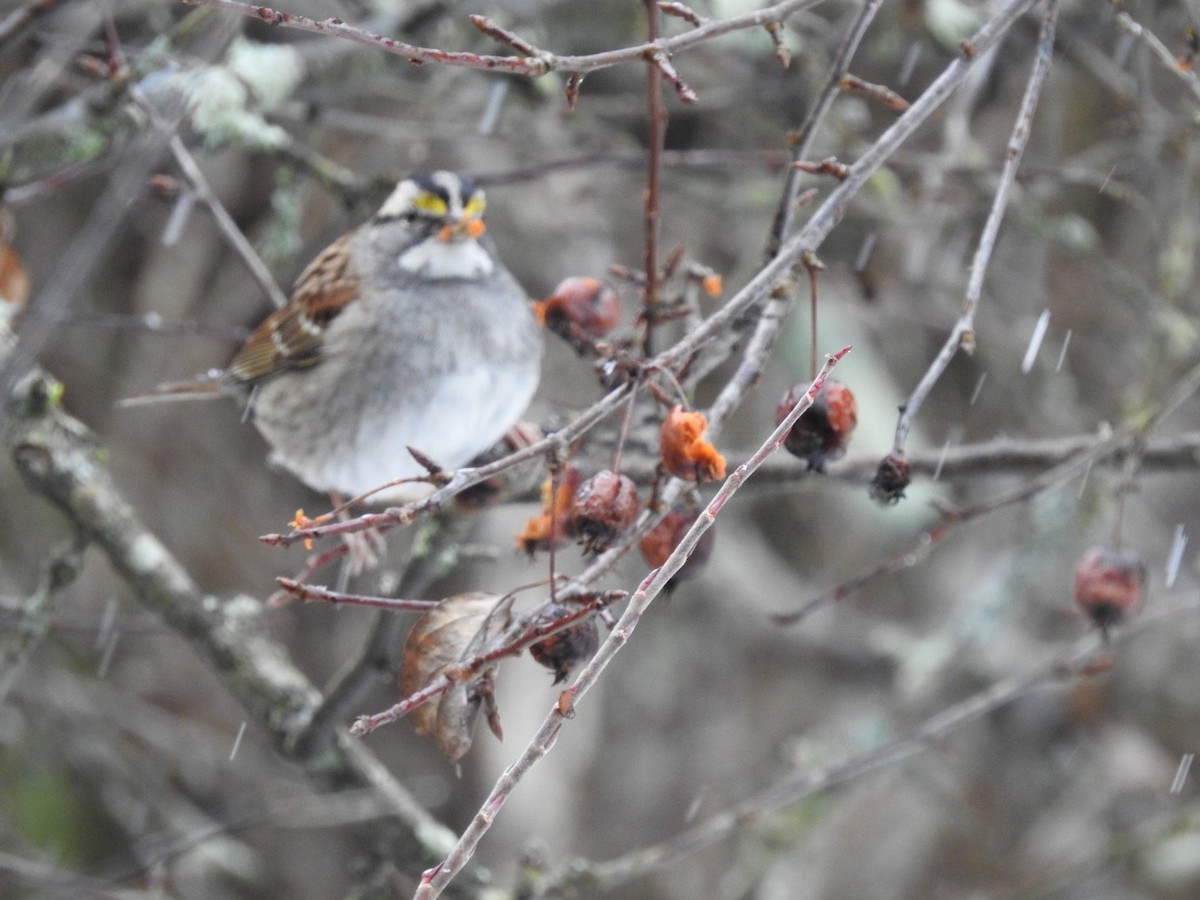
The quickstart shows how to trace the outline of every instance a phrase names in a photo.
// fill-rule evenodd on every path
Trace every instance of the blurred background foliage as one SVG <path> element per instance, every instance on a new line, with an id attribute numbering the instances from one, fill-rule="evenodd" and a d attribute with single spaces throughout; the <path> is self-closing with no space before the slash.
<path id="1" fill-rule="evenodd" d="M 820 767 L 904 733 L 932 713 L 1058 652 L 1090 628 L 1070 600 L 1073 565 L 1085 548 L 1112 535 L 1121 473 L 1104 467 L 963 527 L 922 558 L 788 628 L 770 619 L 905 548 L 939 519 L 930 498 L 961 505 L 999 494 L 1032 474 L 1011 468 L 916 483 L 900 506 L 882 509 L 834 463 L 829 474 L 751 482 L 719 518 L 715 550 L 705 573 L 660 600 L 549 755 L 513 795 L 475 860 L 508 890 L 522 854 L 608 859 L 670 836 L 799 767 Z M 132 78 L 161 113 L 175 118 L 215 192 L 284 286 L 327 240 L 364 219 L 387 186 L 411 170 L 446 167 L 476 175 L 489 189 L 489 233 L 532 297 L 544 297 L 562 277 L 640 267 L 646 132 L 644 65 L 622 65 L 587 76 L 577 108 L 568 111 L 557 75 L 536 80 L 409 62 L 371 47 L 162 0 L 115 0 L 110 5 Z M 123 163 L 142 152 L 148 122 L 124 89 L 99 74 L 108 57 L 98 4 L 63 1 L 0 33 L 0 165 L 9 240 L 34 285 L 26 320 L 51 328 L 40 362 L 65 384 L 65 407 L 99 435 L 112 470 L 141 516 L 207 592 L 265 597 L 305 559 L 256 540 L 322 500 L 265 463 L 264 445 L 233 404 L 119 410 L 114 401 L 222 364 L 268 304 L 199 203 L 184 220 L 172 190 L 142 190 L 70 306 L 38 305 Z M 1119 645 L 1111 672 L 1037 689 L 907 761 L 748 824 L 737 835 L 605 896 L 636 898 L 1182 898 L 1200 895 L 1200 810 L 1196 775 L 1169 791 L 1180 759 L 1200 746 L 1200 622 L 1185 617 Z M 910 449 L 1087 434 L 1137 421 L 1199 360 L 1200 98 L 1115 20 L 1123 10 L 1182 58 L 1200 15 L 1197 0 L 1064 1 L 1052 68 L 979 307 L 977 353 L 956 358 L 920 413 Z M 22 664 L 0 713 L 0 882 L 5 894 L 324 898 L 358 891 L 357 846 L 321 812 L 328 806 L 250 725 L 229 757 L 246 716 L 181 638 L 138 607 L 98 552 L 86 552 L 79 577 L 53 600 L 47 636 Z M 860 422 L 847 468 L 889 451 L 897 411 L 952 327 L 1034 53 L 1039 15 L 1026 16 L 943 108 L 870 181 L 822 248 L 820 349 L 855 346 L 836 374 L 857 392 Z M 793 62 L 782 68 L 761 28 L 714 39 L 673 60 L 701 101 L 684 107 L 669 89 L 662 243 L 723 274 L 728 297 L 761 266 L 793 130 L 811 105 L 858 4 L 834 0 L 790 17 L 782 35 Z M 286 11 L 344 20 L 424 46 L 504 53 L 465 18 L 483 12 L 546 50 L 576 55 L 635 44 L 646 32 L 643 4 L 528 0 L 490 3 L 296 0 Z M 558 695 L 548 673 L 524 658 L 503 662 L 498 695 L 509 743 L 480 736 L 458 774 L 403 722 L 365 742 L 438 819 L 460 830 Z M 992 5 L 968 0 L 885 1 L 850 69 L 913 100 L 947 64 Z M 1123 532 L 1149 563 L 1149 605 L 1196 594 L 1198 570 L 1192 545 L 1171 588 L 1164 577 L 1175 534 L 1200 534 L 1200 490 L 1195 471 L 1142 470 L 1124 501 Z M 0 622 L 13 640 L 48 556 L 68 533 L 61 516 L 27 491 L 8 462 L 0 464 Z M 321 686 L 356 652 L 373 620 L 362 610 L 295 604 L 269 611 L 269 625 L 294 662 Z M 470 541 L 479 552 L 430 591 L 503 590 L 546 574 L 514 549 L 513 536 L 537 506 L 532 498 L 480 513 Z M 765 439 L 783 390 L 808 376 L 808 316 L 793 315 L 760 383 L 719 439 L 734 463 Z M 897 115 L 862 95 L 844 93 L 833 106 L 812 156 L 853 161 Z M 590 367 L 553 339 L 531 420 L 562 421 L 600 396 Z M 403 565 L 405 536 L 393 535 L 389 564 L 357 585 L 371 592 Z M 1200 410 L 1192 397 L 1156 433 L 1195 432 Z M 608 582 L 631 591 L 646 574 L 642 560 L 627 557 Z M 701 14 L 720 18 L 756 8 L 746 0 L 695 2 Z M 1043 311 L 1051 325 L 1030 372 L 1020 364 Z M 362 711 L 390 706 L 396 689 L 379 684 Z M 720 369 L 697 392 L 701 406 L 730 371 Z M 181 177 L 164 153 L 152 171 Z"/>

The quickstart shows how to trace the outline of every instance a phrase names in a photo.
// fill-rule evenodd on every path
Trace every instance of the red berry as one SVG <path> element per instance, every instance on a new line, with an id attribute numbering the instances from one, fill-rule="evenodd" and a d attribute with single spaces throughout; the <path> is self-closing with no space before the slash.
<path id="1" fill-rule="evenodd" d="M 634 524 L 640 511 L 641 505 L 636 486 L 630 477 L 604 469 L 583 483 L 575 494 L 573 527 L 586 552 L 598 553 L 605 550 Z"/>
<path id="2" fill-rule="evenodd" d="M 807 461 L 810 470 L 823 471 L 825 464 L 843 457 L 857 422 L 857 405 L 854 395 L 845 384 L 834 380 L 827 380 L 811 406 L 795 423 L 785 439 L 784 446 L 790 453 Z M 792 387 L 784 396 L 776 410 L 776 425 L 783 421 L 808 390 L 808 385 L 799 384 Z"/>
<path id="3" fill-rule="evenodd" d="M 574 344 L 581 336 L 589 338 L 602 338 L 616 328 L 620 321 L 622 312 L 620 301 L 615 289 L 608 283 L 592 277 L 572 277 L 562 281 L 547 299 L 540 304 L 541 315 L 547 328 Z"/>
<path id="4" fill-rule="evenodd" d="M 1145 563 L 1137 550 L 1098 545 L 1088 550 L 1077 564 L 1074 577 L 1074 590 L 1076 602 L 1106 636 L 1111 628 L 1139 611 L 1142 605 L 1147 574 Z"/>

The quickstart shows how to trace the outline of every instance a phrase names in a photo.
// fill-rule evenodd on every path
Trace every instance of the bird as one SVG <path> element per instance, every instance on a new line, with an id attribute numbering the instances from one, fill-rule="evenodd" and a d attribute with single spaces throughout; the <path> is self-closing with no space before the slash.
<path id="1" fill-rule="evenodd" d="M 543 338 L 527 294 L 498 258 L 484 226 L 485 193 L 472 179 L 449 171 L 436 171 L 404 177 L 370 220 L 333 241 L 300 274 L 286 305 L 268 315 L 250 334 L 224 370 L 217 370 L 190 382 L 163 385 L 139 400 L 202 394 L 233 394 L 245 401 L 251 420 L 271 447 L 271 459 L 313 489 L 336 496 L 360 496 L 396 479 L 416 479 L 429 471 L 407 448 L 447 471 L 459 468 L 498 442 L 526 410 L 540 379 Z M 372 504 L 394 504 L 419 499 L 432 491 L 430 484 L 418 481 L 389 486 L 370 495 Z"/>

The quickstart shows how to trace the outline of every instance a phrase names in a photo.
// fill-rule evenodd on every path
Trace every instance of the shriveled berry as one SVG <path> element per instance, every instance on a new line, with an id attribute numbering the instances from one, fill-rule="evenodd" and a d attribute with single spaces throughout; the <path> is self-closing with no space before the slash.
<path id="1" fill-rule="evenodd" d="M 894 505 L 905 496 L 905 490 L 911 481 L 911 464 L 901 453 L 891 453 L 882 460 L 872 481 L 870 489 L 871 498 L 884 505 Z"/>
<path id="2" fill-rule="evenodd" d="M 843 457 L 857 422 L 857 404 L 852 391 L 841 381 L 827 380 L 811 406 L 794 424 L 784 441 L 784 447 L 792 454 L 807 461 L 809 470 L 823 471 L 825 464 Z M 777 425 L 783 421 L 808 390 L 808 385 L 798 384 L 787 391 L 777 408 L 775 421 Z"/>
<path id="3" fill-rule="evenodd" d="M 692 526 L 699 514 L 699 510 L 678 506 L 665 516 L 641 541 L 639 547 L 647 563 L 653 567 L 661 566 L 675 549 Z M 711 555 L 715 537 L 714 528 L 710 527 L 699 539 L 692 553 L 668 583 L 665 589 L 672 590 L 681 581 L 694 577 L 702 571 Z"/>
<path id="4" fill-rule="evenodd" d="M 564 681 L 577 666 L 591 658 L 599 646 L 599 632 L 594 616 L 581 621 L 552 634 L 529 647 L 530 654 L 538 663 L 554 671 L 554 684 Z M 545 610 L 545 616 L 551 620 L 561 618 L 569 614 L 571 610 L 562 604 L 550 603 Z"/>
<path id="5" fill-rule="evenodd" d="M 539 313 L 545 326 L 574 345 L 582 337 L 594 339 L 604 337 L 617 327 L 620 322 L 622 312 L 620 300 L 615 289 L 605 281 L 589 277 L 572 277 L 564 280 L 556 287 L 550 296 L 539 304 Z"/>
<path id="6" fill-rule="evenodd" d="M 641 506 L 636 486 L 628 476 L 607 470 L 603 470 L 583 483 L 575 494 L 573 528 L 586 552 L 598 553 L 605 550 L 635 523 Z"/>
<path id="7" fill-rule="evenodd" d="M 1087 614 L 1100 629 L 1106 638 L 1110 629 L 1139 611 L 1143 602 L 1147 571 L 1143 559 L 1135 549 L 1106 546 L 1096 546 L 1087 551 L 1076 566 L 1074 578 L 1074 592 L 1076 601 L 1082 611 Z"/>

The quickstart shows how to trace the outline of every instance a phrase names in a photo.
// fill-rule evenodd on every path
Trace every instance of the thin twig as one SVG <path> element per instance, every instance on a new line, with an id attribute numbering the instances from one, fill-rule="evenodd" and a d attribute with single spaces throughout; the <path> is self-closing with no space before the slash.
<path id="1" fill-rule="evenodd" d="M 371 607 L 393 611 L 427 611 L 437 606 L 439 601 L 434 600 L 393 598 L 354 594 L 337 591 L 321 586 L 302 583 L 284 576 L 276 576 L 276 583 L 287 593 L 299 600 L 324 602 L 336 605 L 344 604 Z"/>
<path id="2" fill-rule="evenodd" d="M 751 307 L 770 294 L 778 282 L 806 250 L 815 250 L 840 220 L 849 201 L 886 159 L 942 104 L 969 73 L 974 58 L 965 55 L 952 61 L 935 81 L 851 167 L 846 179 L 832 191 L 801 231 L 784 243 L 777 254 L 728 302 L 670 348 L 647 363 L 647 368 L 679 369 Z M 459 470 L 451 475 L 449 482 L 424 500 L 377 514 L 368 514 L 348 521 L 295 530 L 287 534 L 268 534 L 259 538 L 267 544 L 286 546 L 298 541 L 412 523 L 422 513 L 438 507 L 456 493 L 518 463 L 542 456 L 550 447 L 568 444 L 587 432 L 619 405 L 631 386 L 627 384 L 611 392 L 554 435 L 487 466 Z M 998 43 L 1010 26 L 1038 0 L 1009 0 L 971 39 L 980 54 Z M 734 385 L 721 392 L 719 417 L 710 415 L 710 432 L 714 433 L 722 418 L 730 413 L 751 382 L 758 360 L 744 363 L 747 378 L 741 378 L 742 367 Z M 609 558 L 610 550 L 596 562 Z"/>
<path id="3" fill-rule="evenodd" d="M 275 546 L 289 546 L 294 543 L 325 537 L 356 533 L 374 528 L 385 530 L 394 526 L 410 524 L 423 514 L 433 511 L 466 488 L 484 481 L 521 463 L 540 458 L 570 443 L 586 433 L 620 405 L 632 389 L 632 384 L 625 384 L 613 390 L 561 430 L 488 465 L 460 469 L 449 475 L 447 483 L 422 500 L 376 513 L 366 514 L 349 520 L 296 529 L 286 534 L 273 533 L 261 536 L 260 541 Z"/>
<path id="4" fill-rule="evenodd" d="M 126 86 L 130 96 L 147 117 L 156 130 L 166 138 L 173 157 L 190 186 L 192 192 L 210 211 L 221 233 L 243 263 L 252 277 L 277 309 L 286 305 L 288 299 L 278 285 L 273 275 L 212 189 L 199 165 L 178 134 L 177 125 L 165 120 L 158 112 L 135 83 L 131 82 Z"/>
<path id="5" fill-rule="evenodd" d="M 644 206 L 643 307 L 644 330 L 642 349 L 644 356 L 651 356 L 653 352 L 659 279 L 658 248 L 661 231 L 660 222 L 660 200 L 662 160 L 667 124 L 667 113 L 663 103 L 661 92 L 662 68 L 654 63 L 651 56 L 647 69 L 646 94 L 647 116 L 647 168 Z M 661 13 L 655 0 L 645 0 L 648 36 L 652 42 L 660 37 Z"/>
<path id="6" fill-rule="evenodd" d="M 668 56 L 702 44 L 715 37 L 785 19 L 798 11 L 817 5 L 822 0 L 788 0 L 757 11 L 707 23 L 681 35 L 644 43 L 636 46 L 582 56 L 558 55 L 536 48 L 506 30 L 504 41 L 510 44 L 516 39 L 531 52 L 525 56 L 499 56 L 421 47 L 355 27 L 337 18 L 319 20 L 237 0 L 181 0 L 184 4 L 211 6 L 240 14 L 269 24 L 313 33 L 333 35 L 404 57 L 416 63 L 432 63 L 536 77 L 555 71 L 579 74 L 646 59 L 648 54 L 661 53 Z"/>
<path id="7" fill-rule="evenodd" d="M 849 29 L 834 59 L 824 84 L 807 116 L 792 136 L 791 163 L 807 158 L 823 120 L 842 87 L 841 79 L 845 75 L 860 44 L 879 9 L 882 0 L 868 0 L 860 9 Z M 773 222 L 768 245 L 768 255 L 774 255 L 786 235 L 791 231 L 800 183 L 797 170 L 789 168 L 786 172 L 784 185 Z"/>
<path id="8" fill-rule="evenodd" d="M 1100 442 L 1059 465 L 999 494 L 966 507 L 947 510 L 940 521 L 919 536 L 909 547 L 883 560 L 878 561 L 859 574 L 812 598 L 793 610 L 772 617 L 779 624 L 795 624 L 816 610 L 832 602 L 842 600 L 877 578 L 923 558 L 958 526 L 991 513 L 1028 500 L 1065 482 L 1080 472 L 1085 472 L 1099 459 L 1115 452 L 1118 446 L 1126 450 L 1138 439 L 1133 435 L 1123 435 Z"/>
<path id="9" fill-rule="evenodd" d="M 1138 23 L 1125 11 L 1117 13 L 1116 22 L 1121 29 L 1134 36 L 1144 44 L 1167 70 L 1179 77 L 1196 99 L 1200 101 L 1200 75 L 1193 69 L 1182 67 L 1176 57 L 1153 32 Z"/>
<path id="10" fill-rule="evenodd" d="M 1000 681 L 931 716 L 909 733 L 824 767 L 797 770 L 732 808 L 665 841 L 600 864 L 574 860 L 557 875 L 539 886 L 547 896 L 569 895 L 573 885 L 586 885 L 590 891 L 607 891 L 661 869 L 665 865 L 733 836 L 765 815 L 784 809 L 827 789 L 850 782 L 924 752 L 956 730 L 1026 696 L 1046 684 L 1087 677 L 1090 663 L 1104 646 L 1099 634 L 1090 634 L 1021 673 Z M 1200 600 L 1194 599 L 1170 607 L 1162 608 L 1123 627 L 1113 643 L 1121 643 L 1200 612 Z"/>
<path id="11" fill-rule="evenodd" d="M 540 616 L 554 600 L 550 599 L 529 614 L 522 617 L 479 653 L 446 670 L 423 687 L 388 709 L 378 713 L 358 717 L 350 728 L 352 736 L 362 737 L 383 726 L 403 718 L 420 706 L 443 693 L 455 684 L 467 681 L 500 659 L 518 655 L 530 645 L 567 628 L 624 598 L 626 594 L 620 590 L 591 596 L 586 602 L 580 602 L 566 612 L 551 619 L 544 619 Z"/>
<path id="12" fill-rule="evenodd" d="M 559 698 L 522 754 L 503 774 L 452 850 L 440 865 L 424 873 L 414 900 L 434 900 L 466 864 L 509 796 L 532 766 L 550 751 L 562 726 L 605 668 L 628 641 L 652 602 L 691 555 L 699 541 L 728 501 L 769 456 L 778 450 L 793 425 L 810 406 L 832 368 L 851 349 L 847 347 L 830 356 L 807 392 L 754 455 L 729 476 L 663 564 L 648 575 L 633 595 L 616 625 L 592 659 Z"/>
<path id="13" fill-rule="evenodd" d="M 1047 0 L 1033 66 L 1006 150 L 1006 159 L 987 220 L 979 240 L 968 278 L 962 312 L 941 349 L 902 407 L 895 433 L 893 452 L 901 454 L 913 421 L 923 402 L 960 349 L 969 354 L 973 352 L 976 340 L 974 328 L 975 314 L 981 296 L 983 283 L 1007 206 L 1023 152 L 1027 143 L 1041 91 L 1051 66 L 1059 5 L 1058 0 Z"/>

